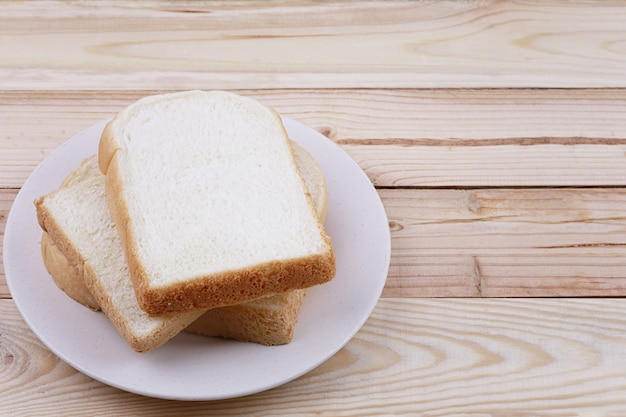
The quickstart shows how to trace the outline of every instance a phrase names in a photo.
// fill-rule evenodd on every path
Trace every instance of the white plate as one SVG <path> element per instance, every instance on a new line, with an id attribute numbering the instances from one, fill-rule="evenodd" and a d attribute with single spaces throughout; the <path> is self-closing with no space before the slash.
<path id="1" fill-rule="evenodd" d="M 285 126 L 291 138 L 306 148 L 319 163 L 326 176 L 329 196 L 326 229 L 332 240 L 337 260 L 337 276 L 330 282 L 309 290 L 302 307 L 292 343 L 275 347 L 181 334 L 154 351 L 144 354 L 134 353 L 102 313 L 92 312 L 72 300 L 56 287 L 42 263 L 39 244 L 41 234 L 33 204 L 35 198 L 58 188 L 62 180 L 86 157 L 96 153 L 100 134 L 106 122 L 98 123 L 69 140 L 56 150 L 31 174 L 16 198 L 7 221 L 3 248 L 6 279 L 14 301 L 26 322 L 44 344 L 64 361 L 85 374 L 106 384 L 131 392 L 159 398 L 185 400 L 211 400 L 238 397 L 270 389 L 301 376 L 331 357 L 353 337 L 369 317 L 381 294 L 387 275 L 390 257 L 390 235 L 384 208 L 374 187 L 358 165 L 338 146 L 314 130 L 292 119 L 284 118 Z"/>

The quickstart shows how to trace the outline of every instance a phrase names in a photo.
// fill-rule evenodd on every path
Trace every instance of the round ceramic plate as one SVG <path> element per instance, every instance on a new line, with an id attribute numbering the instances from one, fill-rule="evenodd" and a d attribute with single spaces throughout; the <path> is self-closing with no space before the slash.
<path id="1" fill-rule="evenodd" d="M 390 258 L 390 235 L 385 211 L 376 191 L 367 177 L 355 162 L 340 148 L 318 132 L 292 119 L 283 118 L 289 136 L 312 154 L 324 171 L 328 189 L 328 207 L 325 225 L 334 247 L 337 261 L 337 275 L 331 282 L 309 289 L 302 306 L 292 342 L 283 346 L 270 347 L 182 333 L 154 351 L 142 355 L 134 352 L 102 313 L 93 312 L 75 302 L 56 287 L 42 263 L 39 245 L 41 234 L 33 204 L 35 198 L 57 189 L 62 181 L 85 158 L 96 153 L 99 138 L 106 121 L 97 124 L 77 135 L 58 148 L 31 174 L 16 198 L 7 221 L 3 249 L 6 279 L 13 298 L 25 321 L 47 347 L 72 367 L 106 384 L 131 392 L 159 398 L 185 400 L 211 400 L 238 397 L 270 389 L 301 376 L 321 364 L 348 343 L 369 317 L 381 294 L 387 275 Z"/>

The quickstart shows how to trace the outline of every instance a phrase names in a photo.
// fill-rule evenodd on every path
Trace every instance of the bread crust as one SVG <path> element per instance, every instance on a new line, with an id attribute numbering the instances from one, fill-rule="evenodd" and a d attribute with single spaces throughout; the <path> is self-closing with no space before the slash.
<path id="1" fill-rule="evenodd" d="M 115 135 L 113 133 L 118 118 L 115 118 L 107 123 L 104 128 L 98 146 L 98 151 L 97 155 L 99 168 L 102 174 L 106 175 L 110 163 L 119 147 L 119 142 L 115 139 Z"/>
<path id="2" fill-rule="evenodd" d="M 116 136 L 116 124 L 121 122 L 123 112 L 115 117 L 104 129 L 99 146 L 98 160 L 100 168 L 106 177 L 106 193 L 110 211 L 118 230 L 126 256 L 133 284 L 139 304 L 149 315 L 160 315 L 172 312 L 182 312 L 203 309 L 209 309 L 238 304 L 261 297 L 294 289 L 300 289 L 329 282 L 336 274 L 336 261 L 331 241 L 317 215 L 310 194 L 307 194 L 308 205 L 324 243 L 325 250 L 309 256 L 281 261 L 271 261 L 248 268 L 232 271 L 226 271 L 204 276 L 197 276 L 189 280 L 156 287 L 151 285 L 150 274 L 138 259 L 137 239 L 134 238 L 132 228 L 129 224 L 132 215 L 126 202 L 122 171 L 118 151 L 123 148 Z M 280 124 L 283 132 L 283 137 L 290 149 L 288 136 L 277 113 L 269 109 Z M 146 97 L 147 102 L 162 99 L 164 96 Z M 291 151 L 292 163 L 298 172 L 293 150 Z M 174 95 L 194 93 L 185 91 Z M 302 177 L 299 178 L 306 190 Z"/>
<path id="3" fill-rule="evenodd" d="M 70 264 L 73 265 L 80 270 L 84 270 L 84 261 L 81 255 L 71 243 L 70 240 L 56 220 L 54 216 L 50 211 L 48 207 L 45 203 L 46 196 L 43 196 L 36 199 L 35 202 L 36 212 L 38 221 L 41 228 L 48 236 L 51 241 L 54 242 L 59 251 L 65 256 Z"/>
<path id="4" fill-rule="evenodd" d="M 241 304 L 209 310 L 193 323 L 186 328 L 185 332 L 211 337 L 221 337 L 271 346 L 287 344 L 292 340 L 299 310 L 306 292 L 305 288 L 252 301 Z"/>
<path id="5" fill-rule="evenodd" d="M 56 285 L 62 290 L 71 298 L 92 310 L 97 311 L 101 310 L 97 301 L 84 283 L 82 266 L 80 267 L 71 264 L 52 241 L 47 233 L 43 231 L 41 239 L 41 249 L 44 265 L 51 276 Z"/>
<path id="6" fill-rule="evenodd" d="M 333 255 L 321 255 L 310 258 L 293 260 L 289 262 L 269 262 L 243 272 L 215 274 L 210 277 L 201 277 L 181 285 L 173 285 L 154 289 L 149 287 L 142 268 L 135 263 L 135 267 L 142 274 L 135 277 L 141 289 L 137 294 L 138 302 L 147 313 L 153 315 L 159 315 L 171 312 L 178 312 L 227 306 L 238 304 L 265 296 L 295 289 L 309 288 L 318 276 L 334 276 L 335 272 Z M 318 283 L 326 282 L 330 279 Z"/>

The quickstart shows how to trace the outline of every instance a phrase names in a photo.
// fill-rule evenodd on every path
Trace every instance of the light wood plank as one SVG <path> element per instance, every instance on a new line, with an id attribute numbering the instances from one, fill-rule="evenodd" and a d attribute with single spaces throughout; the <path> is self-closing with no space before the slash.
<path id="1" fill-rule="evenodd" d="M 607 186 L 626 186 L 626 143 L 618 145 L 549 145 L 539 144 L 531 146 L 521 145 L 510 145 L 467 147 L 383 145 L 366 147 L 346 145 L 345 149 L 368 175 L 376 186 L 459 187 L 505 187 L 524 186 L 529 187 L 596 186 L 600 184 Z"/>
<path id="2" fill-rule="evenodd" d="M 592 13 L 585 2 L 532 1 L 524 2 L 473 1 L 317 2 L 208 2 L 204 4 L 196 2 L 145 1 L 138 4 L 111 0 L 85 3 L 56 1 L 36 2 L 0 2 L 0 89 L 82 89 L 297 88 L 364 88 L 605 87 L 626 87 L 626 55 L 623 44 L 623 29 L 626 25 L 626 5 L 619 2 L 595 2 Z M 575 46 L 570 42 L 574 33 L 577 39 Z"/>
<path id="3" fill-rule="evenodd" d="M 511 189 L 439 190 L 379 189 L 389 219 L 392 236 L 392 253 L 390 269 L 384 293 L 386 297 L 512 297 L 539 296 L 626 296 L 626 188 L 614 189 Z M 16 194 L 15 190 L 0 190 L 0 218 L 5 219 Z M 3 272 L 0 270 L 0 297 L 9 297 Z"/>
<path id="4" fill-rule="evenodd" d="M 626 290 L 626 189 L 501 189 L 453 190 L 386 190 L 379 190 L 388 215 L 392 232 L 392 260 L 384 296 L 418 297 L 423 296 L 471 296 L 494 297 L 535 296 L 625 296 Z"/>
<path id="5" fill-rule="evenodd" d="M 3 254 L 4 234 L 6 223 L 10 209 L 17 194 L 17 190 L 8 190 L 0 189 L 0 266 L 0 298 L 9 298 L 10 296 L 9 290 L 6 281 L 3 260 Z M 37 254 L 33 256 L 39 256 Z"/>
<path id="6" fill-rule="evenodd" d="M 0 414 L 22 417 L 50 416 L 50 410 L 68 417 L 88 414 L 102 416 L 131 415 L 135 416 L 216 415 L 252 415 L 259 416 L 316 415 L 353 416 L 366 414 L 379 415 L 487 415 L 491 416 L 532 415 L 580 415 L 615 416 L 626 414 L 626 360 L 623 353 L 626 348 L 626 299 L 479 300 L 475 299 L 382 299 L 363 328 L 344 349 L 312 372 L 285 385 L 264 393 L 227 401 L 187 403 L 152 399 L 123 392 L 95 381 L 71 368 L 46 349 L 24 323 L 11 300 L 0 300 L 0 348 L 2 397 Z"/>
<path id="7" fill-rule="evenodd" d="M 343 90 L 237 90 L 242 94 L 252 96 L 273 107 L 283 114 L 299 120 L 325 134 L 345 149 L 359 164 L 377 186 L 459 187 L 506 186 L 626 186 L 626 90 Z M 54 149 L 69 138 L 94 123 L 111 116 L 134 100 L 157 91 L 110 92 L 105 90 L 80 92 L 0 92 L 0 187 L 19 187 L 35 167 Z"/>

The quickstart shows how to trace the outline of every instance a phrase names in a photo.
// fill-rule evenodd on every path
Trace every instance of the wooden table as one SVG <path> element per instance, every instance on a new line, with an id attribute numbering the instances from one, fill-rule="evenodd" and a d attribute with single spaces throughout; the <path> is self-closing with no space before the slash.
<path id="1" fill-rule="evenodd" d="M 0 2 L 0 231 L 4 228 L 11 204 L 27 176 L 52 150 L 83 129 L 111 115 L 139 97 L 152 93 L 189 89 L 223 89 L 249 95 L 314 128 L 344 148 L 365 171 L 378 190 L 387 211 L 392 239 L 392 258 L 385 291 L 369 321 L 346 347 L 314 371 L 286 385 L 250 397 L 214 402 L 174 402 L 138 396 L 106 386 L 72 369 L 44 347 L 19 315 L 0 271 L 0 416 L 299 415 L 626 416 L 626 299 L 626 209 L 626 5 L 622 2 L 504 2 L 488 1 L 402 2 L 114 2 Z"/>

